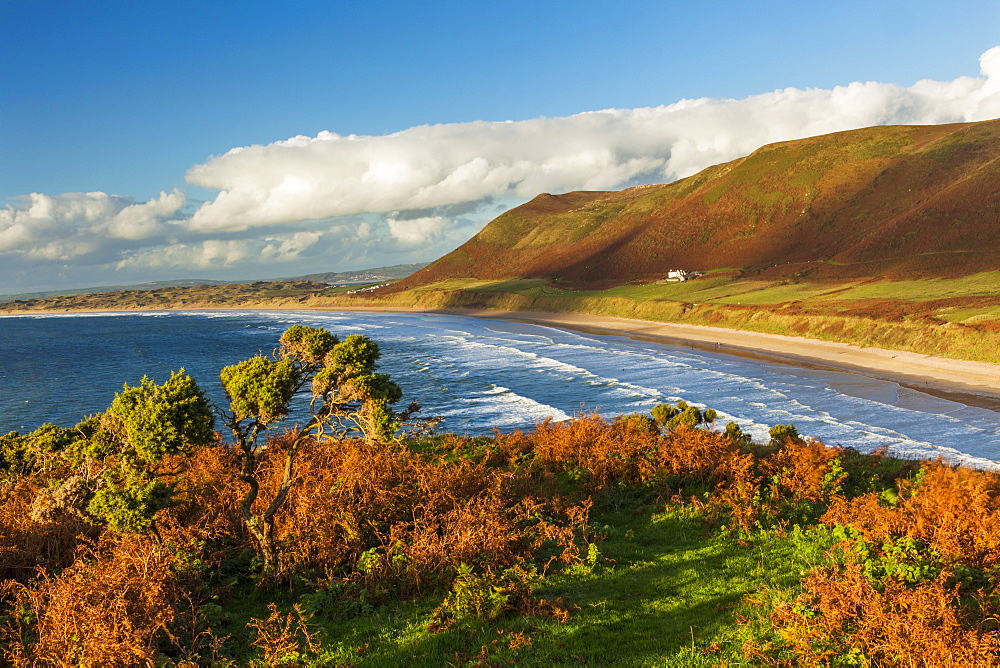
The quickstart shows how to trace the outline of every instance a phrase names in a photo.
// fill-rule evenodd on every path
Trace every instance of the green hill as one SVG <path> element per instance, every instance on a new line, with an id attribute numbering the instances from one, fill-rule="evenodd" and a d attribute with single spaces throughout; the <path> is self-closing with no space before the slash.
<path id="1" fill-rule="evenodd" d="M 955 276 L 1000 268 L 1000 120 L 968 124 L 875 127 L 765 146 L 750 155 L 667 185 L 642 186 L 619 192 L 577 192 L 560 195 L 545 194 L 498 217 L 468 242 L 404 282 L 407 288 L 455 278 L 498 279 L 544 277 L 575 285 L 604 286 L 657 280 L 673 268 L 694 271 L 733 269 L 770 276 L 826 278 Z"/>

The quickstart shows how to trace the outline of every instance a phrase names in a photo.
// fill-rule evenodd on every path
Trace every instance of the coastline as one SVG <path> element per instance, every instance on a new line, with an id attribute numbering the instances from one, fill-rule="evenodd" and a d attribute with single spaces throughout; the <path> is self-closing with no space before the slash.
<path id="1" fill-rule="evenodd" d="M 33 311 L 7 312 L 2 315 L 67 315 L 91 313 L 118 313 L 177 310 L 201 311 L 210 310 L 254 311 L 398 312 L 464 316 L 527 323 L 605 335 L 617 335 L 678 345 L 688 345 L 718 352 L 753 357 L 796 365 L 846 371 L 897 382 L 902 385 L 978 407 L 1000 411 L 1000 364 L 967 361 L 910 352 L 858 346 L 844 343 L 699 325 L 660 322 L 587 314 L 456 308 L 433 309 L 399 306 L 298 307 L 286 305 L 266 307 L 205 307 L 185 309 L 139 309 L 135 311 Z"/>
<path id="2" fill-rule="evenodd" d="M 657 322 L 597 315 L 541 312 L 522 312 L 468 309 L 405 309 L 410 312 L 463 316 L 529 323 L 605 335 L 619 335 L 637 339 L 695 346 L 714 351 L 813 367 L 847 371 L 897 382 L 902 385 L 979 407 L 1000 411 L 1000 365 L 938 357 L 916 353 L 875 348 L 864 348 L 844 343 L 697 325 Z M 362 310 L 395 311 L 401 309 L 335 309 L 338 310 Z"/>

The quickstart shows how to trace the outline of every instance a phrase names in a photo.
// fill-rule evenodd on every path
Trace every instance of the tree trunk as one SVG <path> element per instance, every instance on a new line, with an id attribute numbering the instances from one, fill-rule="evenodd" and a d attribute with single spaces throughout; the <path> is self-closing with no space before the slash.
<path id="1" fill-rule="evenodd" d="M 258 546 L 259 554 L 263 561 L 262 574 L 265 579 L 275 577 L 281 568 L 280 557 L 274 535 L 274 517 L 283 505 L 294 482 L 294 471 L 299 445 L 310 433 L 304 428 L 296 436 L 286 452 L 281 483 L 274 497 L 260 516 L 253 515 L 252 507 L 259 494 L 259 484 L 253 474 L 256 467 L 256 458 L 251 450 L 244 449 L 242 455 L 244 459 L 241 477 L 250 487 L 241 504 L 241 509 L 245 523 Z"/>

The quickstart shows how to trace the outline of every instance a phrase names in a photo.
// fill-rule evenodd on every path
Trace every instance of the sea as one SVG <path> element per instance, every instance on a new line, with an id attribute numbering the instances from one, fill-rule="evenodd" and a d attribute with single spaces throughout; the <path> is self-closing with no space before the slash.
<path id="1" fill-rule="evenodd" d="M 867 452 L 884 446 L 894 455 L 915 459 L 943 457 L 946 461 L 986 469 L 1000 469 L 1000 415 L 997 405 L 860 374 L 699 347 L 514 322 L 449 315 L 369 312 L 166 311 L 162 312 L 0 316 L 0 433 L 30 431 L 47 421 L 67 427 L 106 409 L 124 384 L 138 385 L 143 375 L 162 383 L 172 371 L 184 368 L 218 406 L 226 401 L 218 376 L 219 369 L 259 353 L 272 354 L 283 331 L 295 323 L 325 328 L 338 336 L 365 334 L 380 344 L 380 371 L 390 374 L 405 392 L 401 407 L 414 399 L 423 406 L 419 415 L 444 417 L 438 430 L 472 435 L 531 428 L 544 419 L 563 420 L 594 411 L 606 416 L 649 411 L 656 404 L 681 400 L 718 411 L 718 426 L 733 420 L 758 441 L 766 441 L 771 424 L 793 424 L 802 435 Z"/>

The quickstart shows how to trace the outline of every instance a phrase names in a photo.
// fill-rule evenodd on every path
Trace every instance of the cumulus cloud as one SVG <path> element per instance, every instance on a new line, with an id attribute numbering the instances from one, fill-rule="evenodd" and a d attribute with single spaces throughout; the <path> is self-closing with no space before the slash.
<path id="1" fill-rule="evenodd" d="M 140 203 L 128 198 L 99 192 L 62 194 L 55 196 L 33 193 L 24 198 L 22 206 L 10 205 L 0 208 L 0 253 L 20 253 L 30 257 L 55 260 L 70 260 L 94 253 L 114 240 L 140 241 L 163 235 L 171 219 L 185 205 L 186 197 L 177 190 L 170 193 L 161 192 L 159 198 Z"/>
<path id="2" fill-rule="evenodd" d="M 659 107 L 594 111 L 564 117 L 502 122 L 476 122 L 421 126 L 384 136 L 339 135 L 328 131 L 264 145 L 239 147 L 189 169 L 187 182 L 218 193 L 197 207 L 177 189 L 146 202 L 100 192 L 57 195 L 32 194 L 0 208 L 0 258 L 70 264 L 87 262 L 118 270 L 246 267 L 246 272 L 260 272 L 260 265 L 321 258 L 329 268 L 429 259 L 456 246 L 496 213 L 498 204 L 512 205 L 541 193 L 586 189 L 614 189 L 645 183 L 670 181 L 748 154 L 764 144 L 872 125 L 929 124 L 982 120 L 1000 116 L 1000 46 L 981 55 L 981 77 L 961 77 L 948 82 L 922 80 L 909 87 L 861 81 L 830 89 L 783 89 L 742 99 L 694 99 Z"/>
<path id="3" fill-rule="evenodd" d="M 440 216 L 405 219 L 391 217 L 387 219 L 389 234 L 393 239 L 397 240 L 402 247 L 410 247 L 425 246 L 444 237 L 446 232 L 455 227 L 455 223 L 452 219 Z"/>
<path id="4" fill-rule="evenodd" d="M 142 240 L 163 235 L 167 227 L 166 221 L 176 214 L 186 204 L 186 198 L 183 194 L 176 190 L 171 193 L 160 192 L 160 198 L 141 203 L 130 204 L 119 211 L 108 221 L 106 232 L 108 237 L 112 238 L 130 240 Z"/>
<path id="5" fill-rule="evenodd" d="M 180 267 L 193 270 L 218 269 L 245 266 L 278 265 L 298 262 L 311 255 L 327 255 L 342 247 L 366 248 L 370 234 L 370 225 L 332 224 L 327 229 L 263 235 L 249 238 L 207 239 L 190 238 L 178 243 L 169 243 L 148 248 L 125 251 L 113 267 L 118 270 L 169 269 Z"/>
<path id="6" fill-rule="evenodd" d="M 539 193 L 583 189 L 612 189 L 636 182 L 670 181 L 747 154 L 765 144 L 872 125 L 923 124 L 979 120 L 1000 116 L 1000 50 L 999 46 L 981 56 L 982 78 L 962 77 L 950 82 L 921 81 L 910 87 L 878 83 L 854 83 L 829 90 L 788 88 L 739 100 L 697 99 L 654 108 L 602 110 L 558 118 L 542 118 L 516 122 L 474 122 L 415 127 L 387 136 L 344 136 L 324 131 L 313 137 L 300 136 L 270 144 L 239 147 L 189 170 L 188 182 L 220 193 L 196 212 L 189 224 L 199 231 L 233 230 L 367 212 L 388 212 L 433 208 L 503 196 L 527 199 Z"/>
<path id="7" fill-rule="evenodd" d="M 222 240 L 212 239 L 187 243 L 172 244 L 157 248 L 130 253 L 116 264 L 117 269 L 165 268 L 182 267 L 197 269 L 232 267 L 248 262 L 281 263 L 295 260 L 323 237 L 322 232 L 299 232 L 288 236 L 270 236 L 260 239 L 234 239 Z"/>

